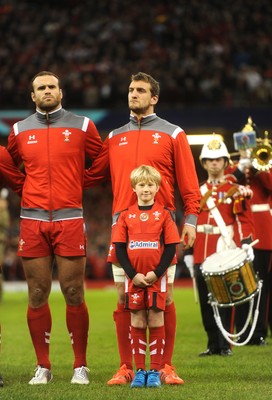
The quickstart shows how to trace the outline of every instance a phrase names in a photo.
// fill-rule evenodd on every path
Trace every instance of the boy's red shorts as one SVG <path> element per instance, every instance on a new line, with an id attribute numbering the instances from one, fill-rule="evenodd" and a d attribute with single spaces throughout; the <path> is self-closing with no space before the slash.
<path id="1" fill-rule="evenodd" d="M 125 295 L 125 308 L 132 310 L 140 310 L 154 308 L 165 311 L 166 300 L 167 292 L 155 292 L 152 287 L 148 287 L 143 289 L 141 288 L 135 288 L 135 290 L 127 292 Z"/>

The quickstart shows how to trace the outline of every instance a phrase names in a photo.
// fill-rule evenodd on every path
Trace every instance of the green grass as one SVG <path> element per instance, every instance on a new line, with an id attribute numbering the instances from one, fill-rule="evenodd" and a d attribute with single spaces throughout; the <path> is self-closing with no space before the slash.
<path id="1" fill-rule="evenodd" d="M 186 382 L 183 386 L 164 386 L 159 389 L 130 389 L 129 385 L 118 387 L 107 387 L 106 383 L 118 367 L 119 363 L 112 312 L 116 304 L 116 294 L 114 289 L 88 290 L 86 296 L 90 317 L 90 329 L 88 354 L 91 382 L 89 386 L 70 385 L 73 357 L 65 322 L 65 306 L 61 293 L 53 292 L 50 297 L 50 302 L 53 320 L 53 326 L 51 338 L 51 357 L 54 380 L 50 385 L 34 387 L 27 384 L 35 368 L 35 357 L 30 338 L 26 321 L 27 294 L 23 292 L 19 293 L 5 293 L 3 302 L 0 308 L 2 328 L 2 349 L 0 357 L 0 370 L 4 377 L 5 387 L 0 390 L 0 399 L 17 400 L 65 400 L 87 399 L 100 400 L 132 400 L 136 399 L 151 400 L 189 399 L 196 400 L 249 400 L 253 399 L 272 400 L 272 344 L 263 347 L 251 346 L 235 347 L 233 357 L 216 357 L 198 358 L 198 353 L 206 348 L 206 336 L 203 330 L 198 305 L 194 303 L 192 289 L 175 288 L 175 296 L 178 324 L 174 358 L 173 362 L 179 374 Z"/>

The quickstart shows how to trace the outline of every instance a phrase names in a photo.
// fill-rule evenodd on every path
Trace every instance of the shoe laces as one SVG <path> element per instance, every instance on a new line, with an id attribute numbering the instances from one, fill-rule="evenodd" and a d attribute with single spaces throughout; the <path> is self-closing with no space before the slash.
<path id="1" fill-rule="evenodd" d="M 159 376 L 159 372 L 155 370 L 150 370 L 148 373 L 148 378 L 149 382 L 157 381 Z"/>
<path id="2" fill-rule="evenodd" d="M 87 372 L 91 372 L 90 371 L 86 366 L 81 366 L 83 367 L 76 368 L 75 371 L 76 375 L 80 378 L 82 379 L 86 378 L 87 374 Z"/>
<path id="3" fill-rule="evenodd" d="M 131 373 L 130 371 L 125 364 L 121 366 L 114 376 L 114 378 L 118 378 L 118 377 L 122 376 L 126 378 L 131 378 Z"/>
<path id="4" fill-rule="evenodd" d="M 35 369 L 34 372 L 35 372 L 35 376 L 34 377 L 36 378 L 40 376 L 43 372 L 43 370 L 46 368 L 42 368 L 44 367 L 38 365 Z"/>
<path id="5" fill-rule="evenodd" d="M 175 375 L 175 376 L 177 375 L 175 371 L 175 367 L 167 364 L 165 364 L 165 366 L 162 370 L 162 372 L 166 375 Z"/>

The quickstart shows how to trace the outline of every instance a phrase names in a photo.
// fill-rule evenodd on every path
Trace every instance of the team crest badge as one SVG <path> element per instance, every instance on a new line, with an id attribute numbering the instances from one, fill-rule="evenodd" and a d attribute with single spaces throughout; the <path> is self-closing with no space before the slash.
<path id="1" fill-rule="evenodd" d="M 140 220 L 142 221 L 146 221 L 150 218 L 149 217 L 148 213 L 141 213 L 140 216 Z"/>
<path id="2" fill-rule="evenodd" d="M 153 144 L 158 144 L 158 142 L 161 137 L 159 134 L 159 133 L 156 132 L 156 133 L 151 136 L 154 138 Z"/>
<path id="3" fill-rule="evenodd" d="M 18 251 L 23 251 L 23 246 L 25 243 L 26 242 L 22 239 L 20 239 L 18 245 Z"/>
<path id="4" fill-rule="evenodd" d="M 138 299 L 141 297 L 136 293 L 133 293 L 131 296 L 132 302 L 133 304 L 137 304 L 138 303 Z"/>
<path id="5" fill-rule="evenodd" d="M 70 141 L 69 137 L 71 134 L 71 132 L 67 129 L 63 132 L 61 133 L 64 135 L 65 139 L 64 140 L 65 142 L 69 142 Z"/>
<path id="6" fill-rule="evenodd" d="M 156 210 L 153 214 L 155 218 L 155 220 L 160 220 L 160 217 L 161 213 L 157 211 Z"/>

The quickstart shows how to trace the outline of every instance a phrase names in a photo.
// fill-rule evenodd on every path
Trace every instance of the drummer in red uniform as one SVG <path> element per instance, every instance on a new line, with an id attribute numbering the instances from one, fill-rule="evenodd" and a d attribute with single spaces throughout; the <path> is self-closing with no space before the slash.
<path id="1" fill-rule="evenodd" d="M 250 202 L 255 228 L 255 236 L 259 241 L 254 248 L 254 254 L 255 256 L 253 264 L 254 269 L 263 283 L 257 324 L 249 344 L 262 346 L 266 344 L 266 340 L 268 329 L 269 304 L 271 295 L 272 267 L 272 216 L 270 211 L 270 207 L 272 191 L 272 171 L 271 160 L 269 154 L 269 149 L 272 154 L 272 149 L 267 136 L 258 146 L 259 151 L 267 155 L 266 159 L 253 157 L 253 153 L 251 153 L 252 157 L 240 159 L 238 165 L 233 173 L 239 183 L 247 183 L 253 191 L 253 196 Z M 253 122 L 251 130 L 257 130 Z M 242 313 L 245 320 L 247 312 Z M 245 323 L 242 319 L 241 326 Z"/>
<path id="2" fill-rule="evenodd" d="M 200 188 L 202 196 L 200 211 L 198 222 L 196 239 L 193 251 L 194 255 L 185 255 L 184 260 L 189 269 L 194 265 L 194 274 L 196 278 L 199 299 L 203 325 L 208 337 L 207 349 L 198 356 L 204 356 L 219 355 L 226 356 L 233 355 L 229 344 L 224 338 L 215 321 L 212 308 L 208 301 L 208 289 L 201 270 L 201 265 L 207 257 L 213 254 L 227 249 L 242 246 L 246 250 L 249 260 L 253 260 L 253 249 L 248 245 L 252 242 L 253 232 L 253 225 L 251 213 L 248 201 L 245 197 L 248 193 L 246 189 L 236 184 L 225 175 L 225 170 L 229 163 L 230 156 L 224 143 L 215 138 L 203 146 L 200 156 L 200 160 L 203 167 L 208 172 L 208 179 Z M 229 332 L 231 331 L 232 307 L 227 307 L 220 310 L 220 315 L 224 328 Z M 236 231 L 239 233 L 239 237 L 233 233 Z"/>

